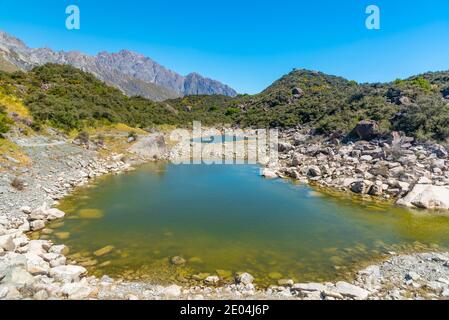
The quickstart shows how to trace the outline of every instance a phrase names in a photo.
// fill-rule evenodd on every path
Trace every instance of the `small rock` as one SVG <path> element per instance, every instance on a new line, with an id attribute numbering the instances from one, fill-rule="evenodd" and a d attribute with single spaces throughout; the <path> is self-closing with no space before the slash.
<path id="1" fill-rule="evenodd" d="M 218 276 L 211 276 L 207 277 L 204 281 L 205 283 L 210 285 L 214 285 L 219 283 L 220 279 Z"/>
<path id="2" fill-rule="evenodd" d="M 181 287 L 176 285 L 174 285 L 164 288 L 163 292 L 166 297 L 169 298 L 178 298 L 181 294 Z"/>
<path id="3" fill-rule="evenodd" d="M 94 255 L 98 257 L 101 257 L 106 255 L 110 253 L 114 250 L 115 247 L 111 245 L 108 245 L 94 252 Z"/>
<path id="4" fill-rule="evenodd" d="M 345 297 L 349 297 L 351 298 L 364 300 L 368 297 L 370 293 L 366 290 L 357 286 L 350 284 L 346 282 L 341 281 L 337 283 L 335 287 L 335 291 Z"/>
<path id="5" fill-rule="evenodd" d="M 278 285 L 281 286 L 286 286 L 290 287 L 293 286 L 294 282 L 292 279 L 281 279 L 279 280 L 278 281 Z"/>
<path id="6" fill-rule="evenodd" d="M 36 231 L 41 230 L 45 228 L 45 222 L 42 220 L 36 220 L 31 222 L 30 223 L 30 227 L 32 231 Z"/>
<path id="7" fill-rule="evenodd" d="M 37 292 L 36 292 L 33 297 L 33 299 L 38 300 L 46 300 L 50 297 L 49 296 L 46 290 L 41 290 Z"/>
<path id="8" fill-rule="evenodd" d="M 15 244 L 11 235 L 3 235 L 5 236 L 0 236 L 0 248 L 4 249 L 6 251 L 14 251 L 15 249 Z"/>
<path id="9" fill-rule="evenodd" d="M 184 265 L 186 262 L 187 261 L 183 258 L 179 256 L 175 256 L 170 259 L 170 262 L 174 265 L 181 266 L 179 265 Z"/>
<path id="10" fill-rule="evenodd" d="M 304 291 L 318 291 L 320 292 L 325 290 L 326 288 L 326 286 L 322 284 L 318 283 L 304 283 L 302 284 L 300 283 L 296 284 L 294 284 L 292 288 L 293 290 Z"/>
<path id="11" fill-rule="evenodd" d="M 409 280 L 416 281 L 420 279 L 421 277 L 415 272 L 410 272 L 405 275 L 405 279 L 409 281 Z"/>
<path id="12" fill-rule="evenodd" d="M 73 283 L 67 283 L 62 286 L 61 291 L 62 293 L 68 297 L 68 299 L 73 300 L 80 300 L 88 298 L 89 296 L 92 292 L 92 288 L 80 282 L 77 282 Z"/>
<path id="13" fill-rule="evenodd" d="M 254 280 L 254 278 L 251 274 L 247 273 L 240 273 L 242 274 L 238 274 L 235 279 L 237 283 L 240 283 L 246 285 L 252 284 Z"/>
<path id="14" fill-rule="evenodd" d="M 50 269 L 50 276 L 54 278 L 59 281 L 68 282 L 79 281 L 81 276 L 88 272 L 87 271 L 84 267 L 72 265 L 69 265 L 65 266 L 61 266 L 55 267 Z"/>

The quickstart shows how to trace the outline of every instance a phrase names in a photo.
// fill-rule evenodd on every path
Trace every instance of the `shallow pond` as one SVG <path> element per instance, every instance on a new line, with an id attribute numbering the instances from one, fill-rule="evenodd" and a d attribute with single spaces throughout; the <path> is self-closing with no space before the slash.
<path id="1" fill-rule="evenodd" d="M 260 177 L 258 167 L 246 165 L 176 165 L 156 163 L 143 166 L 131 173 L 102 178 L 89 188 L 82 188 L 62 202 L 60 208 L 69 214 L 65 219 L 52 224 L 44 237 L 69 245 L 71 258 L 88 267 L 92 273 L 100 276 L 104 274 L 125 279 L 138 279 L 165 283 L 175 281 L 199 281 L 209 274 L 218 274 L 227 280 L 236 272 L 245 271 L 254 275 L 259 284 L 269 285 L 281 278 L 291 278 L 297 281 L 328 281 L 346 277 L 364 262 L 382 257 L 389 251 L 425 250 L 449 246 L 449 218 L 416 211 L 411 211 L 385 204 L 378 204 L 357 198 L 329 196 L 303 185 L 296 185 L 286 180 L 266 180 Z M 170 257 L 179 256 L 188 261 L 182 267 L 170 264 Z"/>

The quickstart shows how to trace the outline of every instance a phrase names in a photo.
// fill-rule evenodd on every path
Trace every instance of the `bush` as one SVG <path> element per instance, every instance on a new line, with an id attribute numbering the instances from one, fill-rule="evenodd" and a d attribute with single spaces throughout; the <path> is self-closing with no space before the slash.
<path id="1" fill-rule="evenodd" d="M 132 131 L 128 133 L 128 139 L 133 139 L 131 140 L 136 141 L 138 136 L 136 132 L 134 131 Z"/>
<path id="2" fill-rule="evenodd" d="M 14 124 L 13 123 L 13 121 L 6 115 L 4 107 L 0 105 L 0 136 L 6 133 L 10 130 L 10 125 Z"/>
<path id="3" fill-rule="evenodd" d="M 80 142 L 81 143 L 87 145 L 89 142 L 90 138 L 88 133 L 84 131 L 82 132 L 80 132 L 76 138 L 75 139 L 75 140 L 79 140 Z"/>
<path id="4" fill-rule="evenodd" d="M 20 179 L 16 177 L 17 178 L 14 178 L 11 182 L 11 186 L 16 189 L 20 191 L 24 190 L 25 188 L 25 183 Z"/>

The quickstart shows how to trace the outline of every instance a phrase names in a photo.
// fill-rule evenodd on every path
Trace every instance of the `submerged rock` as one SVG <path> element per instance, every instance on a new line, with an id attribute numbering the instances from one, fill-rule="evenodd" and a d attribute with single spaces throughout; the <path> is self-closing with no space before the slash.
<path id="1" fill-rule="evenodd" d="M 80 210 L 79 215 L 80 218 L 85 219 L 101 219 L 104 215 L 104 214 L 101 210 L 97 209 L 82 209 L 84 210 Z"/>
<path id="2" fill-rule="evenodd" d="M 110 245 L 108 245 L 94 252 L 94 255 L 98 257 L 100 257 L 108 254 L 112 252 L 115 248 L 114 246 Z"/>
<path id="3" fill-rule="evenodd" d="M 183 265 L 186 263 L 186 260 L 183 258 L 179 256 L 175 256 L 170 259 L 170 262 L 174 265 L 178 265 L 176 266 Z"/>

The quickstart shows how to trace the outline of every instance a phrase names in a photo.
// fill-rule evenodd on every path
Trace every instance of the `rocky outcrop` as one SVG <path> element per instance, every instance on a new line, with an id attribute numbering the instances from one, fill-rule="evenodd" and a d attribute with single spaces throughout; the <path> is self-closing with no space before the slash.
<path id="1" fill-rule="evenodd" d="M 269 172 L 271 176 L 286 177 L 301 181 L 311 182 L 325 187 L 352 192 L 361 195 L 366 195 L 391 199 L 400 199 L 404 197 L 399 203 L 407 206 L 432 209 L 448 209 L 448 203 L 449 169 L 448 152 L 443 145 L 418 143 L 415 139 L 396 132 L 388 136 L 376 136 L 374 128 L 370 123 L 358 128 L 359 137 L 366 137 L 371 136 L 371 140 L 347 141 L 333 137 L 312 135 L 299 128 L 281 131 L 280 137 L 279 152 L 280 164 L 275 168 L 269 166 Z"/>
<path id="2" fill-rule="evenodd" d="M 360 121 L 350 134 L 350 136 L 354 136 L 357 137 L 362 140 L 369 140 L 374 138 L 378 133 L 378 126 L 377 122 L 369 120 L 362 120 L 364 121 Z"/>

